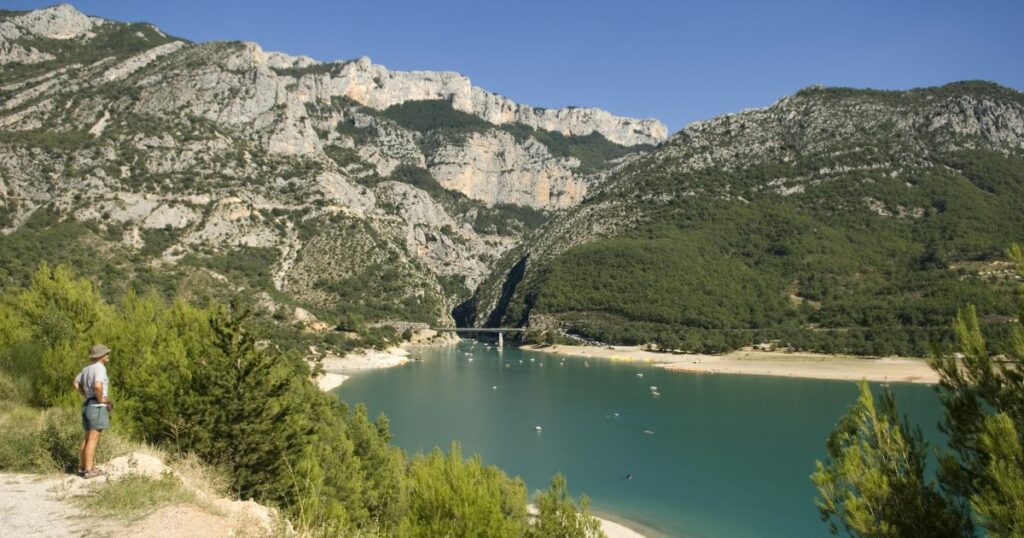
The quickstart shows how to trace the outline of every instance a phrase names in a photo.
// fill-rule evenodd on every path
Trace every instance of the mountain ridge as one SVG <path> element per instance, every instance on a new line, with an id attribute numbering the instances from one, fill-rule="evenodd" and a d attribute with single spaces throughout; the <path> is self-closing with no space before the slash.
<path id="1" fill-rule="evenodd" d="M 982 290 L 979 271 L 957 272 L 975 260 L 998 264 L 1002 249 L 1024 237 L 1019 208 L 1023 205 L 1021 156 L 1024 151 L 1024 94 L 987 82 L 961 82 L 933 88 L 890 92 L 809 87 L 770 106 L 693 123 L 653 151 L 614 173 L 579 204 L 554 217 L 521 245 L 506 253 L 472 300 L 460 310 L 466 323 L 555 327 L 587 337 L 634 344 L 663 340 L 663 346 L 679 346 L 679 335 L 687 335 L 686 349 L 721 350 L 762 340 L 826 351 L 851 347 L 868 354 L 900 352 L 924 355 L 929 337 L 949 342 L 949 331 L 932 331 L 935 325 L 945 326 L 965 301 L 953 301 L 951 295 L 967 295 L 1007 316 L 1012 306 Z M 940 286 L 934 304 L 916 300 L 927 321 L 913 321 L 914 299 L 899 307 L 884 297 L 927 293 L 912 277 Z M 862 341 L 884 319 L 889 330 L 930 329 L 894 345 Z M 629 291 L 615 279 L 659 264 L 687 274 L 684 278 L 659 268 Z M 863 328 L 857 337 L 807 339 L 806 332 L 835 331 L 851 325 Z M 899 281 L 874 305 L 857 304 L 895 280 Z M 696 332 L 705 337 L 726 333 L 729 339 L 701 349 Z M 847 270 L 829 263 L 829 257 L 842 258 L 858 270 Z M 871 274 L 872 284 L 857 283 L 858 275 Z M 736 282 L 753 283 L 755 289 L 734 288 Z M 657 281 L 679 284 L 657 290 Z M 715 305 L 731 305 L 736 317 Z M 944 267 L 918 271 L 912 265 Z"/>
<path id="2" fill-rule="evenodd" d="M 626 118 L 592 107 L 541 108 L 521 104 L 473 85 L 468 77 L 457 72 L 420 70 L 408 71 L 392 71 L 381 65 L 373 64 L 366 55 L 357 59 L 321 62 L 306 56 L 294 56 L 279 52 L 265 51 L 257 42 L 239 41 L 261 62 L 265 62 L 282 76 L 295 75 L 295 83 L 300 85 L 300 93 L 307 93 L 327 102 L 333 97 L 346 97 L 379 111 L 408 101 L 445 99 L 451 101 L 456 109 L 473 114 L 493 124 L 518 123 L 571 136 L 598 132 L 613 142 L 624 145 L 657 144 L 667 137 L 667 128 L 658 120 Z M 27 62 L 22 58 L 20 63 L 36 63 L 54 59 L 51 55 L 9 43 L 25 36 L 53 39 L 90 38 L 92 28 L 108 24 L 125 24 L 119 22 L 85 15 L 69 4 L 59 4 L 48 8 L 25 12 L 17 12 L 0 26 L 0 47 L 18 47 L 18 58 L 27 55 L 36 58 Z M 0 56 L 0 62 L 9 63 L 14 58 L 13 53 Z M 178 38 L 172 38 L 188 45 L 203 45 Z"/>

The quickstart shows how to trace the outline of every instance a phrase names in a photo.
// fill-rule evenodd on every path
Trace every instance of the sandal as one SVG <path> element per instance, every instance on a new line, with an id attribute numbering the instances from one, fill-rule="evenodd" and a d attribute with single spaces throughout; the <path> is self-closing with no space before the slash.
<path id="1" fill-rule="evenodd" d="M 106 473 L 102 470 L 98 469 L 94 469 L 86 472 L 82 475 L 83 478 L 88 479 L 104 475 Z"/>

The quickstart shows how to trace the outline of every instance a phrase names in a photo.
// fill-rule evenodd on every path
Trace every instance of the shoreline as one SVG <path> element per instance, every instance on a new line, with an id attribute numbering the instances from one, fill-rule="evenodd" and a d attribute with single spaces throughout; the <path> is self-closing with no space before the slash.
<path id="1" fill-rule="evenodd" d="M 677 354 L 648 351 L 639 346 L 627 346 L 527 345 L 519 348 L 528 351 L 534 351 L 579 358 L 596 358 L 616 361 L 645 362 L 668 370 L 698 374 L 736 374 L 831 380 L 934 384 L 939 383 L 939 376 L 928 364 L 927 360 L 901 357 L 889 357 L 877 359 L 843 355 L 831 355 L 803 352 L 762 351 L 747 347 L 722 355 L 694 354 Z"/>
<path id="2" fill-rule="evenodd" d="M 402 366 L 413 360 L 417 360 L 410 357 L 412 348 L 417 348 L 452 345 L 458 341 L 446 338 L 441 341 L 429 341 L 437 334 L 432 331 L 423 331 L 431 334 L 420 335 L 412 341 L 408 341 L 382 350 L 372 349 L 367 349 L 351 352 L 341 356 L 329 354 L 322 358 L 323 373 L 312 380 L 321 391 L 329 392 L 341 386 L 352 374 L 357 372 Z"/>
<path id="3" fill-rule="evenodd" d="M 616 515 L 608 512 L 591 510 L 591 514 L 601 522 L 601 529 L 608 538 L 658 538 L 665 536 L 656 530 L 639 523 Z"/>
<path id="4" fill-rule="evenodd" d="M 609 538 L 651 538 L 658 535 L 652 534 L 644 534 L 640 532 L 642 525 L 603 512 L 599 513 L 591 511 L 591 515 L 600 522 L 601 531 Z M 532 519 L 537 517 L 538 513 L 538 507 L 532 503 L 527 504 L 527 511 L 528 517 Z"/>

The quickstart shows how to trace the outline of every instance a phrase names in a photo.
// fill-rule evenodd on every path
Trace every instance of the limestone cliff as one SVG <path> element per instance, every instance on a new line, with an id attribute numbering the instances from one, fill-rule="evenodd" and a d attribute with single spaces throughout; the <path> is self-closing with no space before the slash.
<path id="1" fill-rule="evenodd" d="M 274 65 L 280 69 L 293 68 L 298 76 L 299 93 L 302 98 L 329 102 L 332 96 L 346 97 L 364 105 L 380 110 L 409 101 L 445 99 L 451 101 L 455 109 L 475 115 L 495 125 L 517 123 L 569 135 L 584 135 L 596 132 L 621 145 L 658 144 L 667 137 L 667 128 L 659 121 L 652 119 L 640 120 L 616 116 L 597 108 L 576 108 L 544 109 L 516 103 L 506 98 L 472 85 L 468 77 L 452 72 L 416 71 L 409 72 L 391 71 L 382 65 L 373 64 L 367 56 L 354 61 L 331 64 L 319 64 L 306 57 L 291 57 L 277 54 L 274 58 Z M 316 74 L 300 74 L 304 71 Z"/>

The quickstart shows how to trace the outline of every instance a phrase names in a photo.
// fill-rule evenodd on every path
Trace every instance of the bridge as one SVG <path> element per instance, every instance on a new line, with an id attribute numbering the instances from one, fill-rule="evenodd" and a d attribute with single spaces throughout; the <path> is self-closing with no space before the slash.
<path id="1" fill-rule="evenodd" d="M 457 327 L 453 328 L 449 327 L 443 327 L 441 328 L 433 328 L 431 329 L 437 332 L 476 333 L 490 333 L 498 335 L 498 346 L 503 346 L 503 336 L 505 333 L 520 332 L 525 332 L 526 328 L 491 328 L 469 327 Z"/>

